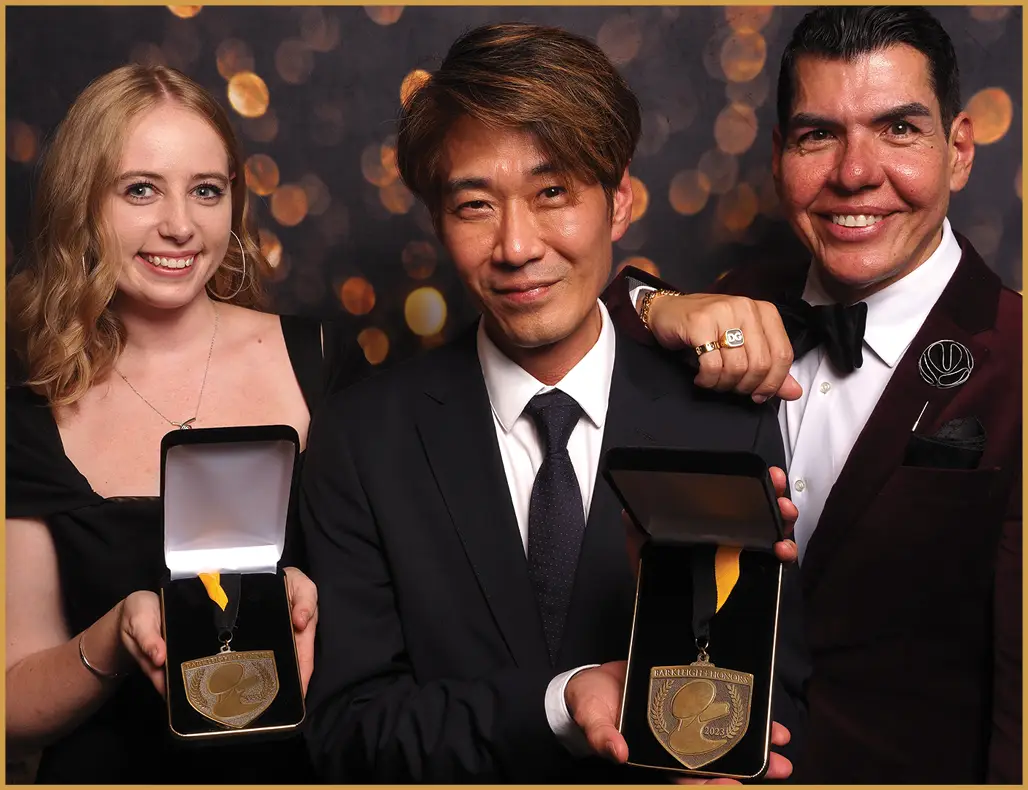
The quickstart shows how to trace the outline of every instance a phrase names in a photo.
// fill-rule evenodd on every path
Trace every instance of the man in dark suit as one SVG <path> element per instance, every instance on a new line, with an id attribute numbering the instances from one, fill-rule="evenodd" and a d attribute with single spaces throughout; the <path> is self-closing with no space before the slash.
<path id="1" fill-rule="evenodd" d="M 610 274 L 613 242 L 626 231 L 633 195 L 627 168 L 639 135 L 639 107 L 633 94 L 595 44 L 557 29 L 500 24 L 472 31 L 456 41 L 438 72 L 405 104 L 398 137 L 398 163 L 404 180 L 427 205 L 460 276 L 482 311 L 482 319 L 451 343 L 337 395 L 313 425 L 301 486 L 301 514 L 320 606 L 316 667 L 308 698 L 308 738 L 315 763 L 327 781 L 455 782 L 460 781 L 615 781 L 658 777 L 624 769 L 628 748 L 616 730 L 635 589 L 619 503 L 597 475 L 601 455 L 610 447 L 628 445 L 755 450 L 772 466 L 785 462 L 773 409 L 743 397 L 700 390 L 671 356 L 621 339 L 598 298 Z M 806 665 L 793 575 L 787 571 L 779 635 L 774 717 L 795 732 L 802 722 Z M 785 778 L 789 762 L 775 753 L 768 776 Z M 773 740 L 781 747 L 789 737 L 779 725 Z M 787 500 L 780 501 L 784 517 L 796 516 Z"/>
<path id="2" fill-rule="evenodd" d="M 800 22 L 782 59 L 773 169 L 784 212 L 813 257 L 787 266 L 752 266 L 728 274 L 717 289 L 778 304 L 797 345 L 791 371 L 805 395 L 780 406 L 779 419 L 789 463 L 789 481 L 801 515 L 795 527 L 812 663 L 809 748 L 797 760 L 795 778 L 803 782 L 984 782 L 1021 783 L 1021 690 L 1021 298 L 1006 288 L 946 219 L 950 196 L 967 182 L 974 154 L 972 127 L 961 107 L 955 54 L 944 29 L 924 9 L 838 7 L 817 9 Z M 666 285 L 640 272 L 627 272 L 608 292 L 611 313 L 638 341 L 653 342 L 634 311 L 646 297 L 647 322 L 662 345 L 697 346 L 713 338 L 693 336 L 673 297 L 655 295 Z M 733 349 L 720 349 L 723 359 L 746 365 Z"/>

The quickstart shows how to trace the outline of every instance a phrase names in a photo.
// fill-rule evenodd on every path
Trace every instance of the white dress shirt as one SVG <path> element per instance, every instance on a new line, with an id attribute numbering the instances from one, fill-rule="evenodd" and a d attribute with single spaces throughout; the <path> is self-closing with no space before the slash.
<path id="1" fill-rule="evenodd" d="M 961 251 L 948 220 L 944 220 L 941 243 L 928 259 L 911 273 L 865 299 L 868 308 L 861 367 L 844 376 L 832 366 L 823 347 L 819 347 L 793 363 L 790 372 L 804 390 L 797 401 L 783 402 L 778 415 L 785 448 L 792 498 L 799 511 L 794 536 L 802 563 L 807 544 L 818 523 L 826 501 L 852 449 L 900 361 L 948 283 L 960 261 Z M 811 266 L 802 298 L 812 305 L 830 304 L 833 300 L 826 294 L 815 267 Z"/>
<path id="2" fill-rule="evenodd" d="M 818 523 L 829 494 L 895 369 L 951 278 L 961 258 L 961 251 L 948 221 L 944 219 L 941 243 L 927 260 L 907 276 L 864 299 L 868 307 L 861 367 L 844 376 L 835 370 L 821 345 L 793 363 L 789 371 L 804 391 L 797 401 L 782 402 L 778 414 L 785 450 L 791 496 L 800 514 L 793 530 L 801 564 L 809 540 Z M 810 267 L 802 299 L 815 306 L 834 302 L 825 292 L 815 266 Z M 640 292 L 653 289 L 643 285 L 631 287 L 631 299 L 634 305 Z"/>
<path id="3" fill-rule="evenodd" d="M 526 553 L 528 547 L 529 511 L 532 490 L 544 453 L 535 423 L 523 410 L 536 394 L 559 389 L 576 400 L 584 411 L 569 439 L 567 448 L 580 485 L 584 515 L 587 523 L 599 465 L 615 356 L 615 334 L 605 306 L 598 301 L 602 322 L 599 339 L 585 356 L 554 387 L 543 384 L 501 352 L 488 336 L 481 321 L 477 332 L 477 350 L 491 406 L 495 431 L 517 521 Z M 551 728 L 568 749 L 577 755 L 588 752 L 582 733 L 569 714 L 564 699 L 564 690 L 570 677 L 585 667 L 580 667 L 555 677 L 548 686 L 545 697 L 546 715 Z"/>

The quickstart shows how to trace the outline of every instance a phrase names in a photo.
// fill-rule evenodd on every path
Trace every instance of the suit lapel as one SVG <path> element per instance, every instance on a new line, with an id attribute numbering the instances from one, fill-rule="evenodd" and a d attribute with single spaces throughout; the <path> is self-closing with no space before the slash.
<path id="1" fill-rule="evenodd" d="M 417 427 L 432 471 L 480 587 L 513 658 L 519 667 L 549 666 L 549 659 L 536 603 L 528 575 L 525 554 L 497 442 L 490 405 L 475 346 L 474 329 L 441 352 L 428 387 L 418 406 Z"/>
<path id="2" fill-rule="evenodd" d="M 623 658 L 629 648 L 626 640 L 631 617 L 635 586 L 626 551 L 625 529 L 621 520 L 621 505 L 598 470 L 577 569 L 568 620 L 559 658 L 559 666 L 573 666 L 582 662 Z M 616 351 L 599 465 L 609 448 L 621 446 L 654 446 L 660 444 L 662 425 L 654 403 L 681 381 L 681 374 L 668 365 L 645 366 L 645 356 L 655 353 L 635 344 L 618 329 L 616 337 Z M 610 633 L 610 644 L 602 646 L 595 643 L 597 633 Z M 684 413 L 679 419 L 689 419 Z"/>
<path id="3" fill-rule="evenodd" d="M 1000 282 L 965 240 L 957 236 L 964 251 L 961 262 L 943 293 L 905 353 L 855 444 L 829 496 L 805 553 L 802 577 L 805 594 L 811 594 L 839 549 L 860 537 L 855 527 L 864 511 L 902 461 L 914 424 L 925 407 L 917 427 L 920 434 L 930 433 L 938 427 L 937 421 L 960 388 L 938 389 L 924 381 L 918 371 L 921 352 L 933 342 L 943 339 L 959 341 L 970 350 L 977 367 L 988 358 L 988 348 L 974 335 L 993 325 Z"/>

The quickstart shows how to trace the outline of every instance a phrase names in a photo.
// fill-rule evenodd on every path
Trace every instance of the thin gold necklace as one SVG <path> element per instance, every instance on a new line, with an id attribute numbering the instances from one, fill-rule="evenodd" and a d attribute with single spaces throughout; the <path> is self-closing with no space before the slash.
<path id="1" fill-rule="evenodd" d="M 203 377 L 194 416 L 184 421 L 177 422 L 168 418 L 162 413 L 136 389 L 125 375 L 115 368 L 118 374 L 135 394 L 158 415 L 167 422 L 179 429 L 193 429 L 193 423 L 197 420 L 207 377 L 218 327 L 219 314 L 216 306 L 212 301 L 212 308 L 214 312 L 214 329 L 212 335 Z"/>

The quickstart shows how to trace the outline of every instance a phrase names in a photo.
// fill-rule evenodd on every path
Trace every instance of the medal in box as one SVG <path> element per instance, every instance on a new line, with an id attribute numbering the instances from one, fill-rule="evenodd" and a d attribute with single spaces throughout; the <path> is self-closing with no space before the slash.
<path id="1" fill-rule="evenodd" d="M 603 474 L 632 520 L 649 538 L 640 552 L 635 610 L 619 729 L 629 745 L 629 764 L 708 777 L 759 778 L 767 771 L 770 747 L 772 694 L 782 566 L 773 553 L 774 543 L 782 539 L 782 521 L 766 463 L 757 454 L 651 448 L 612 448 L 605 457 Z"/>
<path id="2" fill-rule="evenodd" d="M 161 587 L 162 622 L 167 650 L 165 670 L 170 733 L 187 741 L 269 737 L 294 731 L 304 719 L 304 703 L 284 573 L 277 567 L 282 555 L 299 442 L 295 429 L 285 426 L 200 429 L 170 432 L 162 441 L 161 487 L 167 572 Z"/>

